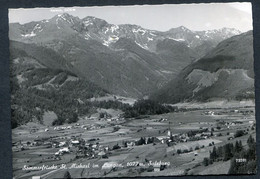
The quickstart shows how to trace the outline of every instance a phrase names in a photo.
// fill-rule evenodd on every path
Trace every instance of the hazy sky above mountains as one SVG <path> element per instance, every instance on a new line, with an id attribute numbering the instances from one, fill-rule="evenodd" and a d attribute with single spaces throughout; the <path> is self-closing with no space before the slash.
<path id="1" fill-rule="evenodd" d="M 82 18 L 89 16 L 94 16 L 103 19 L 112 24 L 134 24 L 139 25 L 145 28 L 154 30 L 165 31 L 175 27 L 184 26 L 192 30 L 206 30 L 223 28 L 224 27 L 235 28 L 243 32 L 247 31 L 252 29 L 252 16 L 251 3 L 212 3 L 208 4 L 170 4 L 166 5 L 120 6 L 106 6 L 100 7 L 96 6 L 90 7 L 57 8 L 45 8 L 23 9 L 9 9 L 9 23 L 18 22 L 22 24 L 33 21 L 37 21 L 45 19 L 49 19 L 58 14 L 61 14 L 65 12 L 77 17 Z"/>

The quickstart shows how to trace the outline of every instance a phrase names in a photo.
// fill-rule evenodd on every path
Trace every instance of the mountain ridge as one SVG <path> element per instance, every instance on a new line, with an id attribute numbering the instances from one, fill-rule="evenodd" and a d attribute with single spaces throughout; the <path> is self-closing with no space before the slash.
<path id="1" fill-rule="evenodd" d="M 201 101 L 209 100 L 214 98 L 235 99 L 243 99 L 254 98 L 254 83 L 253 50 L 253 35 L 251 30 L 247 32 L 227 39 L 218 44 L 217 47 L 212 50 L 202 58 L 184 68 L 177 77 L 170 81 L 169 81 L 167 85 L 152 95 L 151 98 L 160 101 L 160 102 L 173 103 L 196 100 Z"/>
<path id="2" fill-rule="evenodd" d="M 68 14 L 59 14 L 48 20 L 27 23 L 22 25 L 16 24 L 10 24 L 9 36 L 11 40 L 26 44 L 24 48 L 21 44 L 18 48 L 25 51 L 29 54 L 38 52 L 40 56 L 38 60 L 43 64 L 47 64 L 51 67 L 65 69 L 89 81 L 114 94 L 130 97 L 139 98 L 150 94 L 155 90 L 159 89 L 176 75 L 186 66 L 195 61 L 208 52 L 218 41 L 231 35 L 219 35 L 217 30 L 214 38 L 209 37 L 211 33 L 204 38 L 203 34 L 199 34 L 184 27 L 173 28 L 169 31 L 163 32 L 145 29 L 140 26 L 127 24 L 118 25 L 110 24 L 104 20 L 92 16 L 88 16 L 81 19 Z M 206 39 L 211 40 L 207 48 L 198 45 L 209 41 Z M 49 54 L 48 58 L 44 59 L 44 54 L 43 50 Z M 193 48 L 197 45 L 197 49 Z M 37 57 L 37 54 L 32 55 Z M 53 66 L 50 61 L 53 61 Z"/>
<path id="3" fill-rule="evenodd" d="M 215 45 L 221 41 L 234 35 L 240 34 L 241 32 L 233 28 L 223 28 L 215 30 L 197 31 L 193 31 L 183 26 L 172 28 L 165 32 L 154 30 L 145 29 L 138 25 L 128 24 L 122 24 L 118 25 L 110 24 L 106 21 L 92 16 L 88 16 L 84 18 L 80 19 L 71 15 L 64 13 L 55 16 L 49 20 L 43 20 L 38 22 L 34 22 L 23 24 L 11 23 L 9 27 L 15 26 L 19 26 L 20 30 L 27 27 L 30 33 L 23 32 L 23 37 L 28 38 L 33 38 L 38 31 L 43 32 L 47 22 L 51 22 L 56 24 L 57 29 L 61 29 L 59 25 L 62 21 L 67 23 L 67 25 L 71 26 L 73 30 L 74 30 L 82 34 L 86 40 L 93 38 L 97 39 L 104 44 L 108 46 L 116 39 L 118 39 L 121 37 L 126 37 L 131 38 L 141 47 L 154 52 L 154 41 L 161 40 L 167 38 L 178 41 L 185 41 L 187 44 L 187 46 L 194 48 L 200 45 L 205 41 L 211 41 Z M 10 36 L 12 40 L 25 40 L 16 36 L 12 35 L 12 30 Z"/>

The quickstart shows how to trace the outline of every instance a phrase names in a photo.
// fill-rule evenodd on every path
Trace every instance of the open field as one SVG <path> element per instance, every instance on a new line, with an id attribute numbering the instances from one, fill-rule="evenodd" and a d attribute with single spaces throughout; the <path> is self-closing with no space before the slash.
<path id="1" fill-rule="evenodd" d="M 236 110 L 227 108 L 219 109 L 199 109 L 182 112 L 178 112 L 159 115 L 152 115 L 147 118 L 137 119 L 132 119 L 116 118 L 117 113 L 110 119 L 100 119 L 96 117 L 82 117 L 76 124 L 67 124 L 56 127 L 50 127 L 34 123 L 29 123 L 13 130 L 13 173 L 15 178 L 28 178 L 34 176 L 40 176 L 43 178 L 56 178 L 63 177 L 64 173 L 68 170 L 73 178 L 88 177 L 142 176 L 191 175 L 227 174 L 230 163 L 230 161 L 213 163 L 215 164 L 207 166 L 200 165 L 205 157 L 209 157 L 209 151 L 212 151 L 213 146 L 222 146 L 230 142 L 235 143 L 236 140 L 241 140 L 244 146 L 250 134 L 255 138 L 255 129 L 251 129 L 255 122 L 254 107 L 248 107 L 246 108 L 236 108 Z M 21 170 L 26 166 L 56 166 L 58 168 L 38 170 Z M 238 138 L 234 138 L 234 133 L 238 130 L 244 130 L 248 133 Z M 157 168 L 156 162 L 166 163 L 163 169 Z M 200 131 L 193 137 L 188 136 L 189 131 Z M 141 145 L 137 144 L 141 137 L 146 139 L 145 143 Z M 178 149 L 188 151 L 178 154 Z M 59 152 L 60 150 L 65 148 L 69 151 Z M 153 138 L 152 142 L 148 143 L 148 138 Z M 66 168 L 61 169 L 62 163 Z M 170 137 L 172 137 L 174 141 L 170 141 Z M 211 135 L 212 128 L 214 130 Z M 72 164 L 82 165 L 76 166 Z"/>

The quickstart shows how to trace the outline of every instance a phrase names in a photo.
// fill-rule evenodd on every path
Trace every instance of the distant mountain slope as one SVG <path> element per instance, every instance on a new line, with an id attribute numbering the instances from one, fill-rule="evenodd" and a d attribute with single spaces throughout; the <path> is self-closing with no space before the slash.
<path id="1" fill-rule="evenodd" d="M 15 53 L 16 50 L 21 51 L 32 57 L 40 63 L 50 68 L 66 70 L 75 74 L 80 77 L 92 82 L 114 94 L 136 98 L 151 94 L 153 91 L 157 90 L 181 71 L 185 67 L 206 53 L 222 40 L 240 32 L 234 29 L 229 29 L 225 28 L 217 30 L 205 31 L 192 31 L 184 27 L 174 28 L 166 32 L 161 32 L 153 30 L 145 29 L 139 26 L 126 24 L 122 25 L 115 25 L 107 23 L 105 20 L 90 16 L 80 19 L 65 13 L 57 15 L 50 19 L 37 22 L 32 22 L 22 25 L 15 23 L 9 25 L 9 38 L 13 41 L 11 47 L 11 53 Z"/>
<path id="2" fill-rule="evenodd" d="M 31 121 L 39 122 L 43 123 L 43 116 L 45 112 L 53 112 L 57 115 L 59 119 L 66 121 L 73 119 L 76 113 L 79 115 L 86 115 L 93 111 L 93 106 L 89 104 L 88 99 L 95 97 L 100 97 L 109 93 L 107 91 L 88 81 L 79 77 L 75 74 L 64 69 L 59 69 L 48 67 L 48 64 L 43 64 L 38 60 L 22 51 L 16 50 L 18 48 L 11 48 L 15 51 L 11 51 L 10 69 L 11 97 L 12 119 L 12 128 L 13 128 Z M 11 46 L 15 44 L 12 42 Z"/>
<path id="3" fill-rule="evenodd" d="M 199 58 L 199 56 L 197 52 L 190 48 L 186 46 L 187 45 L 183 42 L 176 41 L 171 39 L 165 39 L 163 40 L 158 42 L 156 46 L 156 52 L 160 58 L 164 60 L 166 65 L 165 66 L 166 74 L 167 72 L 173 75 L 177 75 L 181 70 L 192 62 Z"/>
<path id="4" fill-rule="evenodd" d="M 166 75 L 161 72 L 163 68 L 158 57 L 150 52 L 143 49 L 134 43 L 126 39 L 121 39 L 129 45 L 124 47 L 124 49 L 119 49 L 114 51 L 107 48 L 107 47 L 96 41 L 85 43 L 79 39 L 77 43 L 83 42 L 79 45 L 76 44 L 72 45 L 65 41 L 59 41 L 59 46 L 55 46 L 55 48 L 51 48 L 52 45 L 55 45 L 53 41 L 48 44 L 48 46 L 39 46 L 35 44 L 27 44 L 20 42 L 11 41 L 10 46 L 11 56 L 16 58 L 21 57 L 21 54 L 25 54 L 26 57 L 31 57 L 38 63 L 52 69 L 58 69 L 67 71 L 73 73 L 82 78 L 92 82 L 114 94 L 119 94 L 125 96 L 131 96 L 138 97 L 150 93 L 149 89 L 153 90 L 159 88 L 159 85 L 166 81 Z M 116 44 L 120 44 L 120 39 Z"/>
<path id="5" fill-rule="evenodd" d="M 151 96 L 151 98 L 168 103 L 173 103 L 190 100 L 206 100 L 216 98 L 234 99 L 249 98 L 254 98 L 254 82 L 253 59 L 253 38 L 252 31 L 240 35 L 234 36 L 218 44 L 219 45 L 201 59 L 189 65 L 184 69 L 181 72 L 177 77 L 156 93 Z"/>
<path id="6" fill-rule="evenodd" d="M 10 41 L 10 52 L 11 58 L 18 58 L 24 56 L 32 57 L 33 58 L 40 63 L 50 68 L 62 69 L 66 69 L 66 65 L 67 67 L 69 65 L 65 59 L 59 54 L 51 49 L 33 44 L 26 44 L 22 42 Z"/>
<path id="7" fill-rule="evenodd" d="M 10 24 L 10 30 L 9 35 L 11 40 L 21 41 L 30 43 L 43 43 L 52 39 L 66 38 L 68 34 L 78 35 L 82 36 L 86 40 L 96 40 L 108 47 L 120 38 L 128 38 L 133 40 L 136 44 L 145 49 L 154 52 L 156 51 L 156 45 L 159 40 L 170 39 L 183 42 L 189 47 L 194 48 L 208 42 L 214 46 L 216 46 L 219 42 L 232 36 L 240 34 L 239 30 L 228 28 L 224 28 L 216 30 L 198 31 L 192 31 L 182 26 L 168 30 L 170 31 L 163 32 L 146 29 L 136 25 L 125 24 L 121 25 L 115 25 L 107 23 L 105 20 L 89 16 L 81 19 L 77 18 L 65 13 L 56 16 L 49 20 L 44 20 L 37 22 L 33 22 L 21 25 L 17 23 Z"/>

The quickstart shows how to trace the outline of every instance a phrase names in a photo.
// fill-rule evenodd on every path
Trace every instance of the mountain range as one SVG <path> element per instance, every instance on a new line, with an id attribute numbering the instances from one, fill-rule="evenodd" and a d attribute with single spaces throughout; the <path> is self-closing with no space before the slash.
<path id="1" fill-rule="evenodd" d="M 210 54 L 215 52 L 218 47 L 219 42 L 242 33 L 236 29 L 224 28 L 216 30 L 198 31 L 192 31 L 182 26 L 177 28 L 173 28 L 165 32 L 145 29 L 137 25 L 132 25 L 128 24 L 118 25 L 109 24 L 104 20 L 94 17 L 89 16 L 82 19 L 65 13 L 56 16 L 48 20 L 27 23 L 22 25 L 18 23 L 10 23 L 9 28 L 10 48 L 12 53 L 19 53 L 25 59 L 30 59 L 39 65 L 52 70 L 61 70 L 73 74 L 78 78 L 86 80 L 102 88 L 110 93 L 125 96 L 138 98 L 151 94 L 160 89 L 164 89 L 165 84 L 170 84 L 179 74 L 183 74 L 188 65 L 198 64 L 203 59 L 213 58 Z M 24 71 L 17 75 L 24 80 L 29 80 L 25 78 L 27 71 Z M 17 61 L 21 64 L 21 59 Z"/>
<path id="2" fill-rule="evenodd" d="M 216 48 L 215 48 L 202 58 L 184 68 L 177 76 L 162 88 L 150 97 L 161 102 L 170 103 L 175 103 L 185 101 L 205 101 L 215 99 L 234 99 L 238 100 L 245 99 L 254 99 L 254 81 L 253 38 L 252 30 L 240 35 L 234 36 L 219 43 Z"/>
<path id="3" fill-rule="evenodd" d="M 139 46 L 152 52 L 156 52 L 156 45 L 159 40 L 170 39 L 185 43 L 188 47 L 195 48 L 200 46 L 207 42 L 211 42 L 213 45 L 217 45 L 221 41 L 230 37 L 241 33 L 240 31 L 232 28 L 224 28 L 216 30 L 196 31 L 190 30 L 183 26 L 171 29 L 165 32 L 162 32 L 154 30 L 145 29 L 140 26 L 127 24 L 119 25 L 108 24 L 105 20 L 89 16 L 82 19 L 80 19 L 66 13 L 54 16 L 51 20 L 44 20 L 37 22 L 33 22 L 22 25 L 16 23 L 10 24 L 10 39 L 19 41 L 35 43 L 46 43 L 54 38 L 63 39 L 72 34 L 80 36 L 87 40 L 94 40 L 99 42 L 106 46 L 110 47 L 114 43 L 120 38 L 126 38 L 131 39 Z"/>

